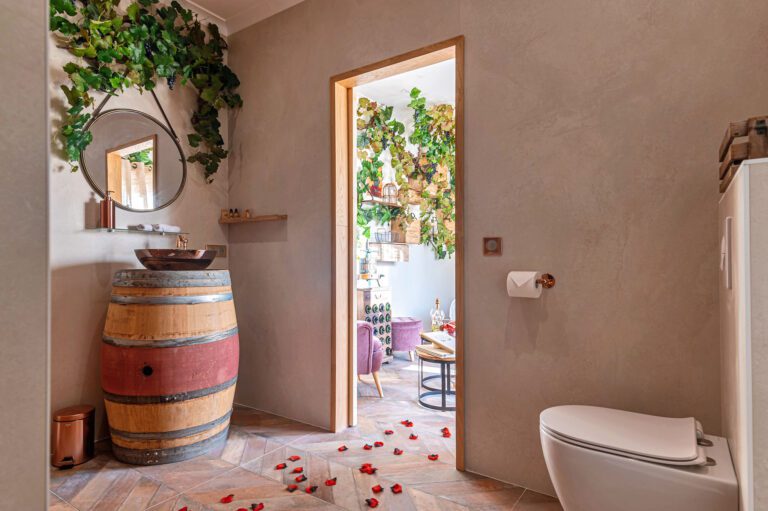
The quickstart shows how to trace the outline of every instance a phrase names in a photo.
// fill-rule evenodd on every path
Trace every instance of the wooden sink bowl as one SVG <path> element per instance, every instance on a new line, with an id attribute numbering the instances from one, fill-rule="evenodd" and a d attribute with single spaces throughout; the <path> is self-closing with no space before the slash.
<path id="1" fill-rule="evenodd" d="M 136 249 L 135 254 L 143 266 L 150 270 L 174 271 L 203 270 L 211 265 L 216 255 L 216 251 L 212 250 L 176 249 Z"/>

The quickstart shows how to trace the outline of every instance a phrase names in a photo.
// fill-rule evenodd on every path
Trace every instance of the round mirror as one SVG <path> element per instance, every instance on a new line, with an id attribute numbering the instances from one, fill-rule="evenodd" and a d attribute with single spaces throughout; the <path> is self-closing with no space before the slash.
<path id="1" fill-rule="evenodd" d="M 153 211 L 168 206 L 181 194 L 186 178 L 186 161 L 180 145 L 169 129 L 154 118 L 141 112 L 125 109 L 113 109 L 101 113 L 93 119 L 88 129 L 93 134 L 93 140 L 80 155 L 81 165 L 86 178 L 97 193 L 104 197 L 108 191 L 118 207 L 131 211 Z"/>

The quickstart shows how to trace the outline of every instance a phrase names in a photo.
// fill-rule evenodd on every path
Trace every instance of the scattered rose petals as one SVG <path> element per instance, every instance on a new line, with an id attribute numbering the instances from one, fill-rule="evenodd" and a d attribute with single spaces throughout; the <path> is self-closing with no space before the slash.
<path id="1" fill-rule="evenodd" d="M 255 503 L 251 505 L 251 510 L 254 511 L 262 511 L 265 507 L 263 503 L 260 503 L 256 504 Z"/>
<path id="2" fill-rule="evenodd" d="M 287 486 L 287 490 L 290 492 L 293 492 L 297 490 L 298 488 L 299 487 L 295 484 L 291 484 Z"/>
<path id="3" fill-rule="evenodd" d="M 375 498 L 368 498 L 370 499 L 366 499 L 366 501 L 367 505 L 371 508 L 375 508 L 378 507 L 379 503 L 377 499 Z"/>
<path id="4" fill-rule="evenodd" d="M 307 479 L 306 475 L 302 474 L 295 478 L 295 481 L 298 483 L 306 481 Z"/>
<path id="5" fill-rule="evenodd" d="M 391 435 L 395 432 L 392 430 L 385 430 L 384 433 L 386 435 Z"/>
<path id="6" fill-rule="evenodd" d="M 416 440 L 418 439 L 418 435 L 413 433 L 411 433 L 409 437 L 410 440 Z"/>
<path id="7" fill-rule="evenodd" d="M 372 487 L 372 491 L 377 494 L 382 492 L 383 491 L 383 487 L 381 485 L 377 485 Z"/>
<path id="8" fill-rule="evenodd" d="M 287 466 L 287 464 L 285 463 L 281 463 L 275 466 L 275 470 L 282 470 L 286 468 Z"/>
<path id="9" fill-rule="evenodd" d="M 292 470 L 291 474 L 292 473 L 298 474 L 303 472 L 303 467 L 296 467 Z"/>
<path id="10" fill-rule="evenodd" d="M 315 485 L 313 486 L 309 486 L 305 488 L 305 492 L 310 494 L 315 492 L 318 488 L 319 487 Z"/>
<path id="11" fill-rule="evenodd" d="M 368 463 L 364 463 L 359 469 L 361 473 L 365 473 L 370 475 L 374 474 L 377 470 L 377 468 L 373 467 L 372 464 Z"/>
<path id="12" fill-rule="evenodd" d="M 374 441 L 374 447 L 378 447 L 377 448 L 385 446 L 384 445 L 384 443 L 380 441 L 376 441 L 375 443 Z"/>
<path id="13" fill-rule="evenodd" d="M 398 494 L 402 493 L 402 486 L 398 483 L 397 483 L 392 486 L 391 485 L 391 490 L 394 494 Z"/>
<path id="14" fill-rule="evenodd" d="M 343 452 L 348 450 L 347 446 L 345 445 L 343 445 L 338 448 L 339 453 L 340 452 Z"/>
<path id="15" fill-rule="evenodd" d="M 297 455 L 293 455 L 288 458 L 290 460 L 288 461 L 294 462 L 302 459 L 301 458 L 301 457 Z"/>
<path id="16" fill-rule="evenodd" d="M 438 460 L 438 454 L 430 454 L 429 453 L 428 458 L 430 461 L 434 461 Z"/>
<path id="17" fill-rule="evenodd" d="M 448 427 L 445 427 L 441 429 L 442 435 L 445 438 L 449 438 L 451 437 L 451 433 Z"/>
<path id="18" fill-rule="evenodd" d="M 337 482 L 337 478 L 335 476 L 334 478 L 326 480 L 325 482 L 325 486 L 335 486 Z"/>
<path id="19" fill-rule="evenodd" d="M 403 454 L 403 450 L 399 449 L 400 448 L 395 448 L 393 452 L 395 456 L 396 455 L 401 455 Z"/>
<path id="20" fill-rule="evenodd" d="M 232 502 L 234 498 L 234 494 L 230 494 L 220 499 L 220 503 L 230 503 Z"/>
<path id="21" fill-rule="evenodd" d="M 372 445 L 368 444 L 365 444 L 363 448 L 365 450 L 371 450 L 373 448 Z"/>
<path id="22" fill-rule="evenodd" d="M 406 419 L 406 420 L 401 421 L 401 424 L 406 427 L 413 427 L 414 423 L 410 420 Z"/>

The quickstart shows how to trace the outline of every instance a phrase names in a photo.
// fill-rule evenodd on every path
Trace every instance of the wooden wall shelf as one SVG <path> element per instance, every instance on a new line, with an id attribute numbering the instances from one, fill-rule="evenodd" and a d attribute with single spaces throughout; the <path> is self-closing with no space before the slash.
<path id="1" fill-rule="evenodd" d="M 249 218 L 242 217 L 234 218 L 220 218 L 219 221 L 220 224 L 231 224 L 254 223 L 258 222 L 279 221 L 287 220 L 288 216 L 284 214 L 277 214 L 273 215 L 263 215 L 253 216 Z"/>

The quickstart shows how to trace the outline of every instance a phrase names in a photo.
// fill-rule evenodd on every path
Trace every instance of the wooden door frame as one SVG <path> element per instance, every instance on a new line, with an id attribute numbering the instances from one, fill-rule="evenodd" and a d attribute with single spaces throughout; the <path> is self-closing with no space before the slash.
<path id="1" fill-rule="evenodd" d="M 354 143 L 352 139 L 353 115 L 353 87 L 455 58 L 455 77 L 456 152 L 455 167 L 456 201 L 456 250 L 455 254 L 456 280 L 456 318 L 458 326 L 456 338 L 456 465 L 459 470 L 464 470 L 465 463 L 464 440 L 464 333 L 466 329 L 464 314 L 464 255 L 465 251 L 464 216 L 464 36 L 454 38 L 434 44 L 340 74 L 330 78 L 331 117 L 332 269 L 331 323 L 331 414 L 330 429 L 335 432 L 347 428 L 352 417 L 354 378 L 351 369 L 354 365 L 352 344 L 354 340 L 355 260 L 353 246 L 355 227 L 353 172 L 350 168 L 353 158 Z"/>

